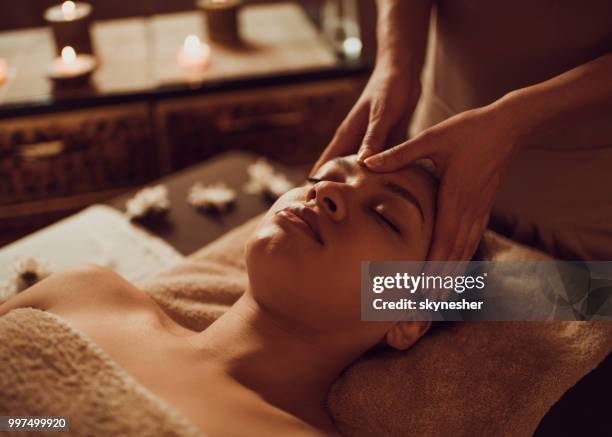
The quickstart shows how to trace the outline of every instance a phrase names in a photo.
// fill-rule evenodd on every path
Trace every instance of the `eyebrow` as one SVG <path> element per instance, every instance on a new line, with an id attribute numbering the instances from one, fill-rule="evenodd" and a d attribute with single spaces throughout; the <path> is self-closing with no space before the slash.
<path id="1" fill-rule="evenodd" d="M 421 221 L 425 222 L 423 210 L 420 203 L 416 197 L 409 191 L 405 188 L 398 184 L 392 181 L 388 180 L 381 180 L 382 184 L 385 189 L 390 192 L 397 195 L 407 201 L 414 205 L 418 210 L 421 217 Z"/>
<path id="2" fill-rule="evenodd" d="M 384 188 L 388 191 L 398 196 L 414 205 L 418 210 L 423 223 L 425 220 L 423 210 L 419 200 L 408 190 L 402 186 L 394 182 L 387 179 L 382 179 L 381 182 Z M 342 168 L 343 171 L 348 174 L 355 174 L 355 169 L 354 164 L 347 157 L 340 157 L 332 160 L 333 164 L 337 165 Z"/>
<path id="3" fill-rule="evenodd" d="M 355 169 L 353 164 L 349 159 L 344 157 L 340 157 L 333 160 L 333 163 L 339 166 L 348 174 L 353 174 L 355 173 Z"/>

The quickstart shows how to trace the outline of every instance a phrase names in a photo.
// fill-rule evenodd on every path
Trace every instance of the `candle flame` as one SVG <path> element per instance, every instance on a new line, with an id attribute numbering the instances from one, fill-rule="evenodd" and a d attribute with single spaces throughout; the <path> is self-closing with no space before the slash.
<path id="1" fill-rule="evenodd" d="M 199 56 L 202 52 L 202 45 L 198 36 L 191 34 L 185 38 L 184 45 L 183 44 L 185 55 L 190 56 Z"/>
<path id="2" fill-rule="evenodd" d="M 62 49 L 61 54 L 62 61 L 66 64 L 74 64 L 76 60 L 76 53 L 74 49 L 70 46 L 67 46 Z"/>
<path id="3" fill-rule="evenodd" d="M 207 44 L 200 41 L 199 37 L 193 34 L 189 34 L 185 39 L 183 45 L 178 54 L 178 61 L 179 65 L 185 68 L 203 68 L 208 64 L 210 53 L 210 48 Z"/>
<path id="4" fill-rule="evenodd" d="M 72 1 L 68 0 L 63 2 L 61 8 L 63 17 L 67 20 L 71 20 L 75 18 L 76 14 L 76 4 Z"/>

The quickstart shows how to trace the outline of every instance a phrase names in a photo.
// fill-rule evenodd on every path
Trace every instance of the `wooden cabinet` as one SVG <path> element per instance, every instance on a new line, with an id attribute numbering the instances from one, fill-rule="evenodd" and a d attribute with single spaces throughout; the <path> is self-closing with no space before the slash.
<path id="1" fill-rule="evenodd" d="M 363 77 L 304 82 L 288 85 L 160 99 L 146 100 L 140 103 L 99 107 L 74 111 L 0 120 L 0 245 L 18 236 L 23 235 L 88 205 L 108 199 L 136 186 L 141 186 L 164 175 L 202 161 L 221 152 L 233 149 L 250 150 L 286 164 L 313 162 L 331 138 L 337 127 L 356 99 L 363 85 Z"/>
<path id="2" fill-rule="evenodd" d="M 4 120 L 0 122 L 0 245 L 52 222 L 88 205 L 116 196 L 128 188 L 146 183 L 160 175 L 157 145 L 153 137 L 148 104 L 135 104 Z"/>
<path id="3" fill-rule="evenodd" d="M 28 117 L 0 122 L 0 205 L 6 205 L 81 194 L 137 185 L 153 179 L 160 174 L 157 147 L 153 138 L 148 105 L 138 104 L 33 117 Z"/>
<path id="4" fill-rule="evenodd" d="M 268 88 L 164 101 L 158 104 L 155 111 L 160 135 L 162 159 L 161 164 L 164 171 L 176 170 L 197 162 L 223 151 L 238 149 L 254 151 L 275 160 L 290 164 L 303 163 L 314 160 L 326 144 L 358 95 L 360 84 L 354 80 L 338 80 Z"/>

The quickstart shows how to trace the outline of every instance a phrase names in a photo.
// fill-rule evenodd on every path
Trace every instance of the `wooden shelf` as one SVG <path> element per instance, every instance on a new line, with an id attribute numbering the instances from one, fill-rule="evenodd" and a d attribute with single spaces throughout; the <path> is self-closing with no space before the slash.
<path id="1" fill-rule="evenodd" d="M 0 33 L 0 54 L 6 58 L 13 72 L 12 78 L 0 87 L 0 110 L 21 106 L 32 107 L 56 103 L 65 106 L 70 102 L 99 99 L 115 95 L 153 95 L 157 92 L 169 89 L 195 89 L 212 83 L 244 81 L 254 78 L 343 68 L 343 64 L 319 35 L 315 27 L 297 3 L 281 3 L 245 6 L 240 14 L 241 32 L 244 38 L 244 46 L 235 48 L 212 44 L 211 65 L 200 73 L 186 73 L 176 64 L 177 52 L 187 34 L 197 34 L 206 42 L 205 20 L 199 11 L 158 15 L 147 18 L 135 18 L 97 22 L 92 27 L 93 40 L 100 66 L 93 75 L 91 87 L 75 90 L 57 90 L 47 76 L 47 69 L 55 54 L 50 28 L 38 28 Z"/>

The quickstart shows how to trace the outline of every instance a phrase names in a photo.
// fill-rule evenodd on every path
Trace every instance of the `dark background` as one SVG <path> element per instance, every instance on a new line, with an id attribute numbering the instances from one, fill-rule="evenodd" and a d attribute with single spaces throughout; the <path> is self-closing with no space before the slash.
<path id="1" fill-rule="evenodd" d="M 85 0 L 93 6 L 93 20 L 101 20 L 150 15 L 163 13 L 185 11 L 195 9 L 196 0 Z M 0 0 L 0 31 L 46 25 L 43 18 L 44 11 L 51 6 L 61 4 L 63 0 Z M 312 17 L 317 21 L 319 7 L 323 3 L 322 0 L 300 0 Z M 245 0 L 244 3 L 271 3 L 275 0 Z"/>

